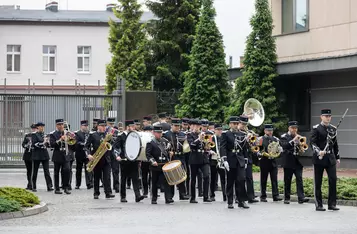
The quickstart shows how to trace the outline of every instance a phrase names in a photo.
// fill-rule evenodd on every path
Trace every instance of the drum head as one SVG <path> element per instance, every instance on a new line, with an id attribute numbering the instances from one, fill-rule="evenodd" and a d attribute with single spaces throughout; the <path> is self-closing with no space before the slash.
<path id="1" fill-rule="evenodd" d="M 142 147 L 141 139 L 138 133 L 136 132 L 130 132 L 127 136 L 125 144 L 125 152 L 126 158 L 130 161 L 134 161 L 137 159 L 140 154 Z"/>
<path id="2" fill-rule="evenodd" d="M 166 171 L 169 171 L 180 166 L 181 164 L 181 162 L 177 160 L 173 161 L 172 161 L 164 165 L 162 169 Z"/>

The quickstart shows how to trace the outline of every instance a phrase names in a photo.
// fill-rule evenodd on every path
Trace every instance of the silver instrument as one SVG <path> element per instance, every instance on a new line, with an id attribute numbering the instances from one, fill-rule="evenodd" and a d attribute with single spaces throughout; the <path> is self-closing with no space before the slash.
<path id="1" fill-rule="evenodd" d="M 216 151 L 217 151 L 216 153 L 217 167 L 221 169 L 225 169 L 223 162 L 224 162 L 222 158 L 220 156 L 220 148 L 218 144 L 217 137 L 218 136 L 214 135 L 214 139 L 216 147 Z M 212 158 L 213 160 L 213 157 Z"/>
<path id="2" fill-rule="evenodd" d="M 261 125 L 264 121 L 265 117 L 265 113 L 264 109 L 262 105 L 258 100 L 253 98 L 250 98 L 245 102 L 244 107 L 244 113 L 242 113 L 248 117 L 248 121 L 252 126 L 257 127 Z"/>

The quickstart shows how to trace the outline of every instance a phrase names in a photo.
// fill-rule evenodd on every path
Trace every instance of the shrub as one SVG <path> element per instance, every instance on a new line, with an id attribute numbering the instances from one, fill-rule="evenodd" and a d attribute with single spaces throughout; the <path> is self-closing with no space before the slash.
<path id="1" fill-rule="evenodd" d="M 255 165 L 253 165 L 252 170 L 253 173 L 257 173 L 260 172 L 260 167 Z"/>
<path id="2" fill-rule="evenodd" d="M 19 211 L 21 208 L 21 204 L 18 202 L 13 200 L 9 200 L 5 198 L 0 197 L 0 213 L 9 212 Z"/>
<path id="3" fill-rule="evenodd" d="M 340 200 L 357 200 L 357 178 L 338 178 L 337 183 L 337 199 Z M 303 181 L 304 190 L 306 198 L 307 197 L 314 197 L 314 188 L 313 179 L 311 178 L 304 178 Z M 323 179 L 322 188 L 322 195 L 324 199 L 328 199 L 328 178 L 324 177 Z M 291 194 L 297 195 L 296 194 L 296 180 L 295 177 L 292 181 L 291 190 Z M 280 194 L 284 194 L 284 184 L 283 180 L 278 182 L 279 192 Z M 255 182 L 255 188 L 257 191 L 260 190 L 259 183 L 258 181 L 256 184 Z M 269 181 L 267 184 L 267 190 L 271 190 L 271 184 Z"/>
<path id="4" fill-rule="evenodd" d="M 31 207 L 40 203 L 39 198 L 35 195 L 33 193 L 29 192 L 26 190 L 21 188 L 5 187 L 1 187 L 0 190 L 0 198 L 4 198 L 11 201 L 15 201 L 19 203 L 22 207 Z"/>

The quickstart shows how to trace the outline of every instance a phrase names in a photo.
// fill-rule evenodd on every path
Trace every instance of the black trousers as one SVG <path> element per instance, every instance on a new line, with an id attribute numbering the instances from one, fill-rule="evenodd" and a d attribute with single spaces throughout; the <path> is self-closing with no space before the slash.
<path id="1" fill-rule="evenodd" d="M 32 189 L 32 178 L 31 180 L 32 174 L 32 160 L 24 160 L 24 161 L 26 168 L 27 179 L 28 183 L 27 181 L 27 187 L 25 188 L 29 189 Z"/>
<path id="2" fill-rule="evenodd" d="M 120 164 L 121 180 L 121 188 L 120 190 L 121 198 L 126 198 L 126 183 L 130 178 L 133 184 L 133 188 L 135 195 L 136 198 L 139 198 L 141 196 L 139 188 L 139 174 L 138 161 L 134 161 L 136 162 L 129 162 L 131 163 L 125 162 Z"/>
<path id="3" fill-rule="evenodd" d="M 267 198 L 266 190 L 267 184 L 268 175 L 270 174 L 270 178 L 272 187 L 272 194 L 273 198 L 275 198 L 279 196 L 278 185 L 278 168 L 271 165 L 266 165 L 264 166 L 260 166 L 261 173 L 260 174 L 260 180 L 261 194 L 260 198 L 264 198 L 263 199 Z"/>
<path id="4" fill-rule="evenodd" d="M 191 200 L 195 200 L 196 198 L 196 179 L 198 175 L 199 171 L 199 169 L 201 169 L 203 176 L 203 196 L 204 198 L 208 198 L 209 183 L 210 175 L 210 165 L 208 164 L 192 164 L 190 165 L 191 173 L 191 181 L 190 187 L 191 191 Z"/>
<path id="5" fill-rule="evenodd" d="M 72 170 L 74 160 L 73 160 L 69 162 L 69 182 L 68 183 L 70 188 L 71 188 L 72 182 L 73 171 Z"/>
<path id="6" fill-rule="evenodd" d="M 59 181 L 59 175 L 61 171 L 61 178 L 63 189 L 68 189 L 69 187 L 70 169 L 70 162 L 68 161 L 64 162 L 60 162 L 62 163 L 54 162 L 54 178 L 55 190 L 59 191 L 60 190 Z"/>
<path id="7" fill-rule="evenodd" d="M 32 188 L 35 189 L 37 188 L 36 184 L 37 180 L 38 170 L 41 163 L 42 163 L 42 165 L 46 182 L 47 188 L 48 189 L 53 187 L 52 180 L 50 175 L 49 166 L 49 160 L 34 160 L 32 166 L 33 164 L 32 173 Z"/>
<path id="8" fill-rule="evenodd" d="M 218 176 L 216 175 L 219 175 L 221 183 L 222 193 L 223 193 L 223 197 L 226 197 L 226 174 L 225 169 L 221 169 L 219 168 L 215 165 L 211 165 L 210 168 L 211 172 L 210 189 L 210 197 L 214 198 L 215 197 L 216 185 L 218 180 Z"/>
<path id="9" fill-rule="evenodd" d="M 248 201 L 255 199 L 254 183 L 253 176 L 253 174 L 252 169 L 253 165 L 249 163 L 247 164 L 246 173 L 246 185 Z"/>
<path id="10" fill-rule="evenodd" d="M 316 165 L 315 163 L 314 168 L 314 184 L 315 204 L 317 206 L 322 206 L 322 194 L 321 190 L 323 175 L 324 170 L 326 170 L 328 177 L 329 190 L 328 193 L 328 206 L 336 206 L 336 198 L 337 200 L 336 193 L 336 184 L 337 180 L 336 169 L 336 165 L 325 165 L 327 166 L 320 165 Z"/>
<path id="11" fill-rule="evenodd" d="M 234 184 L 236 187 L 236 196 L 239 202 L 243 202 L 247 200 L 247 194 L 245 184 L 245 168 L 243 167 L 240 167 L 236 168 L 230 168 L 230 169 L 227 173 L 227 196 L 228 204 L 233 204 L 233 190 Z"/>
<path id="12" fill-rule="evenodd" d="M 198 190 L 199 195 L 202 195 L 203 191 L 203 173 L 201 169 L 199 169 L 197 174 Z"/>
<path id="13" fill-rule="evenodd" d="M 120 165 L 119 161 L 115 160 L 112 160 L 111 163 L 111 169 L 113 180 L 113 189 L 117 192 L 119 192 L 120 187 L 119 176 Z"/>
<path id="14" fill-rule="evenodd" d="M 76 186 L 80 187 L 81 186 L 82 176 L 82 170 L 84 166 L 85 176 L 86 186 L 88 187 L 93 186 L 93 172 L 88 172 L 86 169 L 87 166 L 87 162 L 81 160 L 77 160 L 76 163 Z"/>
<path id="15" fill-rule="evenodd" d="M 304 199 L 305 198 L 303 186 L 303 182 L 302 173 L 303 169 L 302 167 L 300 168 L 293 169 L 289 168 L 284 168 L 284 199 L 286 200 L 290 200 L 292 176 L 295 175 L 296 179 L 296 187 L 298 198 L 300 201 Z"/>
<path id="16" fill-rule="evenodd" d="M 158 193 L 158 187 L 159 181 L 162 176 L 164 177 L 162 170 L 154 169 L 156 170 L 151 170 L 152 183 L 151 184 L 151 193 L 152 201 L 157 201 Z M 164 178 L 163 183 L 164 189 L 165 201 L 167 201 L 171 199 L 172 198 L 171 189 L 168 183 L 167 182 L 166 178 Z"/>
<path id="17" fill-rule="evenodd" d="M 190 188 L 189 190 L 190 186 L 190 181 L 191 173 L 189 163 L 189 159 L 190 153 L 187 153 L 183 156 L 185 156 L 185 167 L 187 175 L 187 178 L 185 182 L 186 183 L 186 187 L 187 195 L 191 195 L 189 194 L 190 192 L 189 193 Z"/>
<path id="18" fill-rule="evenodd" d="M 149 190 L 150 178 L 150 162 L 143 162 L 145 161 L 141 162 L 141 167 L 142 181 L 143 193 L 144 195 L 148 195 Z"/>
<path id="19" fill-rule="evenodd" d="M 99 183 L 102 178 L 102 181 L 104 189 L 104 193 L 107 195 L 111 194 L 112 192 L 110 185 L 110 175 L 111 167 L 109 163 L 105 161 L 106 162 L 99 162 L 96 166 L 93 171 L 94 177 L 94 195 L 100 195 L 100 187 Z"/>

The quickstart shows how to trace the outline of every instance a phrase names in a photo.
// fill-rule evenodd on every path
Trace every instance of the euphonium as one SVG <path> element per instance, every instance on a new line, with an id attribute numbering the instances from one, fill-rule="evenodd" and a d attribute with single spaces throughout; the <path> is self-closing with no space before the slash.
<path id="1" fill-rule="evenodd" d="M 206 149 L 210 149 L 215 147 L 215 144 L 213 140 L 213 135 L 209 134 L 203 134 L 203 141 L 205 145 L 204 149 L 205 148 Z"/>
<path id="2" fill-rule="evenodd" d="M 262 155 L 266 157 L 272 158 L 276 158 L 280 156 L 281 152 L 281 150 L 279 142 L 274 141 L 272 142 L 268 145 L 267 151 L 269 152 L 263 152 L 263 154 Z"/>
<path id="3" fill-rule="evenodd" d="M 109 132 L 111 133 L 107 133 L 105 137 L 96 151 L 93 156 L 94 159 L 93 160 L 88 162 L 87 167 L 87 171 L 91 173 L 100 160 L 109 149 L 109 152 L 112 148 L 112 146 L 109 142 L 112 140 L 113 132 Z M 108 131 L 108 128 L 107 129 Z"/>

